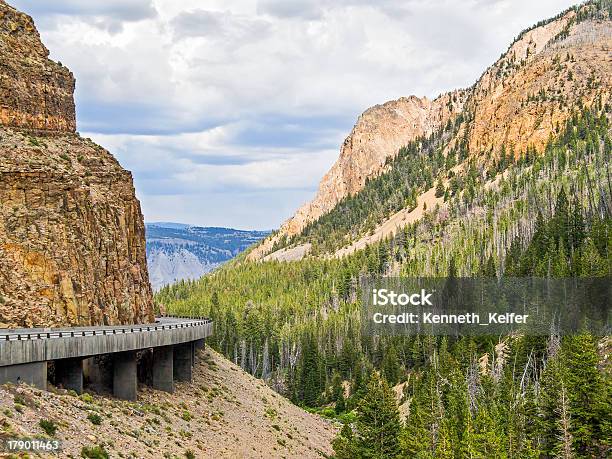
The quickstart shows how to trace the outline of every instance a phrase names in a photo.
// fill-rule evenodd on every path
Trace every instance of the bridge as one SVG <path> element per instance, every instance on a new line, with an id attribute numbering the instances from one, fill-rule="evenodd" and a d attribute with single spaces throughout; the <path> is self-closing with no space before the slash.
<path id="1" fill-rule="evenodd" d="M 170 392 L 174 391 L 174 381 L 191 381 L 196 349 L 204 348 L 205 338 L 212 334 L 212 320 L 204 318 L 163 317 L 150 324 L 33 329 L 16 329 L 0 330 L 0 384 L 11 383 L 26 383 L 45 390 L 50 379 L 57 385 L 82 394 L 85 379 L 93 386 L 103 390 L 111 390 L 115 397 L 128 400 L 136 400 L 138 381 L 146 382 L 156 389 Z"/>

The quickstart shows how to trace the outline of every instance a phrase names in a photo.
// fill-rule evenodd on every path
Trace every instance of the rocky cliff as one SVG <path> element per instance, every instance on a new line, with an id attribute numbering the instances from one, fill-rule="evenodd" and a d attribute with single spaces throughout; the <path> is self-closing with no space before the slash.
<path id="1" fill-rule="evenodd" d="M 17 11 L 0 0 L 0 92 L 1 96 L 0 139 L 0 327 L 19 327 L 96 324 L 136 323 L 153 320 L 153 303 L 146 265 L 144 223 L 130 173 L 122 168 L 109 152 L 94 143 L 75 134 L 74 79 L 69 70 L 50 60 L 30 17 Z"/>
<path id="2" fill-rule="evenodd" d="M 76 126 L 73 94 L 75 82 L 72 73 L 60 64 L 48 59 L 49 52 L 42 43 L 31 17 L 19 12 L 0 0 L 0 124 L 26 128 L 74 132 Z"/>
<path id="3" fill-rule="evenodd" d="M 313 200 L 299 208 L 294 216 L 283 224 L 279 232 L 265 241 L 249 253 L 247 258 L 251 260 L 259 259 L 269 253 L 275 242 L 284 236 L 292 236 L 300 233 L 305 226 L 331 210 L 344 197 L 355 193 L 362 189 L 367 179 L 380 173 L 383 169 L 387 158 L 396 154 L 407 142 L 420 136 L 428 135 L 442 127 L 462 109 L 466 96 L 465 91 L 455 91 L 440 96 L 432 101 L 425 97 L 419 98 L 415 96 L 405 97 L 369 108 L 358 119 L 351 132 L 340 147 L 340 157 L 321 181 L 316 195 Z"/>
<path id="4" fill-rule="evenodd" d="M 411 96 L 372 107 L 363 113 L 340 149 L 340 157 L 321 181 L 314 199 L 297 210 L 296 214 L 281 226 L 280 230 L 257 247 L 247 256 L 251 260 L 258 260 L 269 254 L 275 243 L 283 238 L 300 234 L 306 225 L 327 213 L 342 199 L 362 189 L 367 179 L 383 172 L 388 158 L 396 155 L 399 148 L 417 137 L 431 134 L 459 116 L 462 121 L 447 148 L 462 144 L 472 158 L 489 158 L 498 156 L 503 145 L 518 155 L 529 147 L 541 151 L 551 134 L 555 134 L 571 114 L 572 109 L 581 104 L 589 106 L 598 98 L 605 102 L 609 99 L 612 72 L 610 54 L 612 47 L 612 27 L 606 13 L 597 10 L 592 3 L 570 9 L 521 33 L 500 59 L 487 69 L 472 87 L 444 94 L 433 100 Z"/>

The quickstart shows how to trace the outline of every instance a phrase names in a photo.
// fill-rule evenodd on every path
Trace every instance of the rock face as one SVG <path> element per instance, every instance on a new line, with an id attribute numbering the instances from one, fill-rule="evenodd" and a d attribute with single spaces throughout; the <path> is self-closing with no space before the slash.
<path id="1" fill-rule="evenodd" d="M 0 327 L 35 327 L 69 325 L 134 323 L 152 321 L 153 303 L 146 265 L 144 223 L 130 173 L 122 168 L 108 151 L 74 133 L 75 117 L 73 97 L 74 79 L 68 70 L 47 59 L 48 52 L 42 44 L 31 19 L 0 0 L 0 85 L 2 93 L 2 114 L 0 130 Z"/>
<path id="2" fill-rule="evenodd" d="M 269 253 L 274 243 L 283 236 L 292 236 L 300 233 L 305 226 L 331 210 L 340 200 L 361 190 L 369 177 L 377 175 L 383 170 L 387 158 L 396 155 L 400 148 L 417 137 L 428 135 L 443 126 L 461 110 L 466 96 L 464 91 L 455 91 L 440 96 L 433 101 L 415 96 L 405 97 L 369 108 L 358 119 L 353 129 L 340 148 L 340 157 L 321 181 L 315 198 L 297 210 L 296 215 L 284 223 L 278 233 L 265 241 L 250 252 L 247 258 L 251 260 L 260 259 Z"/>
<path id="3" fill-rule="evenodd" d="M 595 5 L 588 4 L 582 7 L 568 10 L 557 17 L 522 33 L 497 62 L 487 69 L 475 84 L 467 89 L 444 94 L 433 100 L 411 96 L 372 107 L 362 114 L 340 149 L 340 157 L 321 181 L 315 198 L 297 210 L 296 214 L 281 226 L 279 231 L 249 253 L 249 260 L 260 260 L 270 252 L 275 242 L 285 237 L 300 234 L 306 225 L 327 213 L 342 199 L 362 189 L 367 179 L 383 172 L 387 158 L 395 156 L 399 148 L 417 137 L 430 134 L 461 114 L 461 123 L 449 146 L 464 144 L 472 158 L 490 158 L 499 154 L 503 144 L 517 155 L 532 147 L 539 151 L 571 115 L 572 108 L 581 104 L 589 106 L 598 100 L 604 103 L 608 100 L 612 83 L 612 63 L 610 57 L 612 46 L 612 28 L 609 18 L 592 14 Z"/>
<path id="4" fill-rule="evenodd" d="M 0 76 L 0 124 L 33 129 L 74 132 L 76 126 L 73 96 L 75 81 L 71 72 L 59 64 L 48 59 L 49 52 L 42 43 L 31 17 L 12 8 L 0 0 Z"/>
<path id="5" fill-rule="evenodd" d="M 289 235 L 296 234 L 309 222 L 328 212 L 344 197 L 358 192 L 365 185 L 366 179 L 380 172 L 389 156 L 394 156 L 407 142 L 420 136 L 428 135 L 441 127 L 463 107 L 464 92 L 457 91 L 439 97 L 433 101 L 413 96 L 402 98 L 369 108 L 359 118 L 352 131 L 341 146 L 339 159 L 322 179 L 318 192 L 313 201 L 300 208 L 286 226 Z"/>
<path id="6" fill-rule="evenodd" d="M 464 124 L 458 138 L 467 133 L 471 155 L 488 154 L 495 155 L 503 145 L 512 147 L 516 156 L 531 146 L 541 152 L 550 136 L 555 134 L 571 115 L 573 109 L 578 105 L 590 106 L 600 97 L 603 104 L 608 100 L 612 86 L 612 63 L 610 57 L 612 46 L 612 25 L 609 18 L 600 20 L 594 19 L 578 21 L 578 13 L 585 14 L 586 6 L 578 12 L 571 10 L 552 21 L 523 33 L 500 59 L 484 73 L 475 86 L 466 105 L 466 109 L 474 119 Z"/>

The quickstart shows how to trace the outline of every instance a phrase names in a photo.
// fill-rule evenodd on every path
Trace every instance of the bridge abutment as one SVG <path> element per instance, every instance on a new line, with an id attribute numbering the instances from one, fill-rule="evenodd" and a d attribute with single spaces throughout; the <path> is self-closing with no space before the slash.
<path id="1" fill-rule="evenodd" d="M 80 395 L 83 391 L 83 358 L 72 358 L 70 359 L 63 359 L 55 361 L 55 375 L 56 383 L 68 390 L 73 390 Z"/>
<path id="2" fill-rule="evenodd" d="M 126 400 L 136 400 L 137 396 L 137 356 L 135 351 L 127 351 L 113 354 L 113 395 L 118 398 Z"/>
<path id="3" fill-rule="evenodd" d="M 152 378 L 153 388 L 159 390 L 171 393 L 174 392 L 174 346 L 165 346 L 161 347 L 153 348 Z"/>
<path id="4" fill-rule="evenodd" d="M 194 355 L 192 342 L 174 345 L 173 354 L 173 363 L 174 379 L 178 381 L 188 382 L 192 382 L 192 371 Z"/>

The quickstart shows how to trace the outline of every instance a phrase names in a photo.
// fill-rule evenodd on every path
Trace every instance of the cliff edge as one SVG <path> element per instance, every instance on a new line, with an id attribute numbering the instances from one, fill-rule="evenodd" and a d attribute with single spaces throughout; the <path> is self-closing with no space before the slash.
<path id="1" fill-rule="evenodd" d="M 122 168 L 108 151 L 75 133 L 74 78 L 71 72 L 60 64 L 51 61 L 31 18 L 0 1 L 0 327 L 42 327 L 68 325 L 139 323 L 153 320 L 153 301 L 146 265 L 144 224 L 139 202 L 136 198 L 131 174 Z"/>

